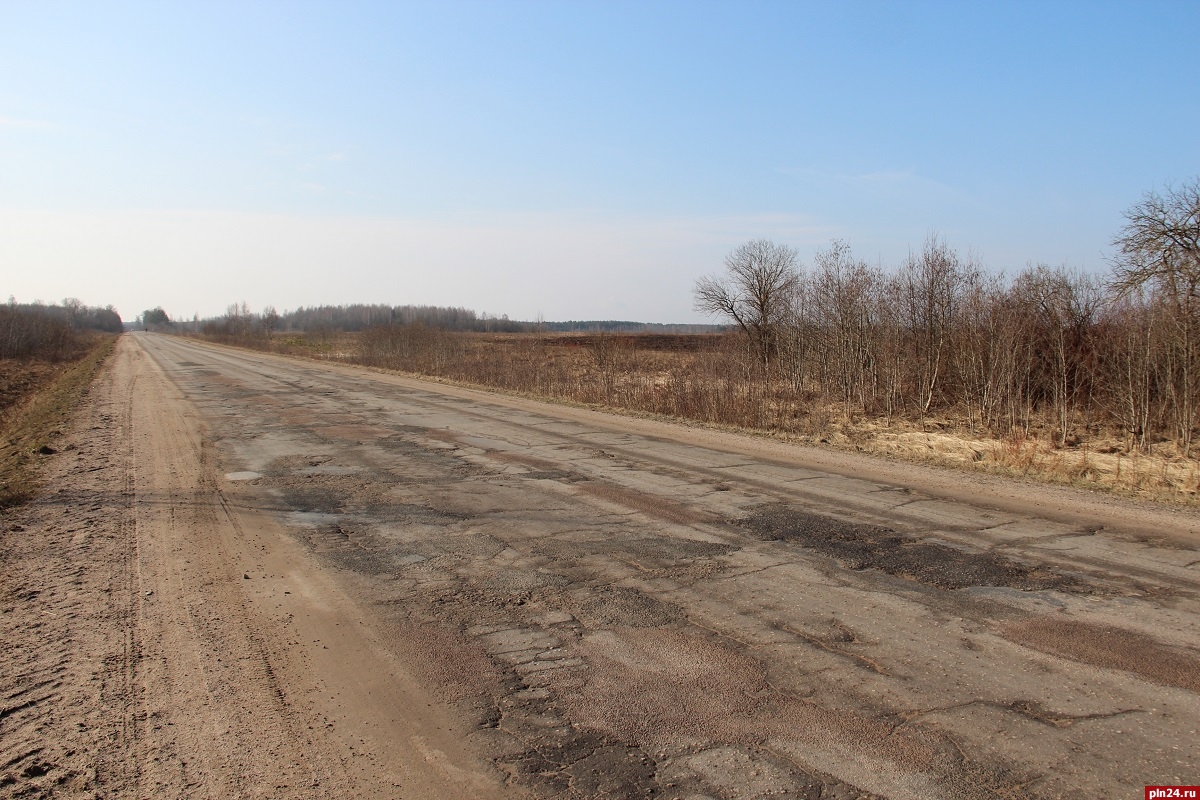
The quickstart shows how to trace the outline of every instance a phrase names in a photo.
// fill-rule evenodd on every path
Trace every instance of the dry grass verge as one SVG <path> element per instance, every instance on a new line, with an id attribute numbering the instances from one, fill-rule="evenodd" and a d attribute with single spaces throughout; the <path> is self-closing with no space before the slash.
<path id="1" fill-rule="evenodd" d="M 868 423 L 841 426 L 850 436 L 838 431 L 828 443 L 905 460 L 950 466 L 1024 478 L 1187 506 L 1200 506 L 1200 460 L 1182 457 L 1172 445 L 1162 444 L 1144 451 L 1113 439 L 1098 439 L 1071 447 L 1057 447 L 1042 437 L 1011 436 L 1002 438 L 983 437 L 962 431 L 928 432 L 920 430 L 918 424 L 894 421 L 888 428 Z"/>
<path id="2" fill-rule="evenodd" d="M 63 432 L 72 412 L 114 347 L 118 337 L 98 334 L 86 349 L 82 350 L 74 360 L 50 363 L 6 358 L 0 364 L 0 509 L 26 502 L 38 489 L 36 466 L 39 456 L 53 451 L 53 442 Z"/>

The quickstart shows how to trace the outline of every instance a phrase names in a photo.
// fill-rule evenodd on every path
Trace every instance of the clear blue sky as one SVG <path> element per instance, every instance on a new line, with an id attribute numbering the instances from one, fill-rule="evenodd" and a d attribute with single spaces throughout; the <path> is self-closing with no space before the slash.
<path id="1" fill-rule="evenodd" d="M 460 305 L 517 318 L 700 321 L 691 308 L 692 283 L 747 238 L 766 237 L 795 246 L 805 262 L 834 236 L 848 240 L 858 256 L 891 267 L 934 230 L 999 272 L 1041 261 L 1100 271 L 1124 210 L 1147 190 L 1200 175 L 1199 2 L 1059 3 L 544 2 L 414 3 L 0 2 L 0 292 L 28 300 L 114 303 L 127 319 L 159 303 L 173 316 L 212 315 L 241 300 L 255 308 L 353 302 Z"/>

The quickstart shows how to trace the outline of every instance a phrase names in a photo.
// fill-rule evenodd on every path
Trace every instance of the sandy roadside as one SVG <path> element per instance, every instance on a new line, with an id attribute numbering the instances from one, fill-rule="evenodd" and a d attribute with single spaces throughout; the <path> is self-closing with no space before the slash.
<path id="1" fill-rule="evenodd" d="M 348 598 L 310 567 L 264 514 L 232 506 L 220 491 L 203 443 L 201 426 L 189 404 L 136 344 L 126 338 L 90 393 L 60 451 L 45 464 L 48 489 L 40 500 L 4 513 L 0 538 L 0 638 L 5 642 L 0 678 L 0 796 L 223 797 L 471 797 L 509 796 L 499 776 L 464 752 L 456 723 L 390 656 Z"/>

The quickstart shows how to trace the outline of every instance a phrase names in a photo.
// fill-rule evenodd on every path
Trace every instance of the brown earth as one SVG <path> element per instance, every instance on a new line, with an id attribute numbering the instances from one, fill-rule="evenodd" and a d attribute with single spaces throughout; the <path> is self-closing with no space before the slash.
<path id="1" fill-rule="evenodd" d="M 243 797 L 424 797 L 935 798 L 1140 796 L 1144 784 L 1195 782 L 1195 725 L 1200 716 L 1200 514 L 1131 501 L 936 469 L 467 390 L 393 376 L 142 334 L 124 337 L 58 454 L 46 460 L 49 493 L 3 516 L 0 571 L 0 796 Z"/>
<path id="2" fill-rule="evenodd" d="M 69 368 L 69 363 L 26 361 L 15 359 L 0 359 L 0 420 L 5 417 L 13 407 L 20 404 L 39 388 L 47 385 Z"/>

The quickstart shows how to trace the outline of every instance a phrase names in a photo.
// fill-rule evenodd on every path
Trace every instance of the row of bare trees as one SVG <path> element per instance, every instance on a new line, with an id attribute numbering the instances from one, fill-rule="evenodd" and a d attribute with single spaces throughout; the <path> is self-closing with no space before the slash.
<path id="1" fill-rule="evenodd" d="M 161 321 L 155 328 L 161 330 L 179 330 L 192 333 L 202 333 L 209 338 L 229 342 L 241 342 L 246 340 L 259 339 L 269 340 L 272 334 L 279 329 L 281 318 L 273 306 L 266 306 L 261 313 L 252 311 L 247 302 L 230 304 L 222 316 L 202 320 L 196 319 L 190 322 L 174 323 L 167 319 L 164 312 Z M 147 312 L 143 317 L 148 328 L 152 327 L 148 315 L 152 312 Z"/>
<path id="2" fill-rule="evenodd" d="M 86 343 L 83 333 L 93 331 L 120 333 L 123 321 L 113 307 L 91 307 L 74 298 L 67 298 L 60 304 L 27 303 L 22 305 L 10 298 L 8 303 L 0 305 L 0 358 L 29 359 L 56 361 L 72 358 Z"/>
<path id="3" fill-rule="evenodd" d="M 896 270 L 886 271 L 855 258 L 848 244 L 839 240 L 817 253 L 810 269 L 802 269 L 795 250 L 766 240 L 749 241 L 729 254 L 724 275 L 700 279 L 693 290 L 697 309 L 732 322 L 742 331 L 748 368 L 741 380 L 759 386 L 765 403 L 838 401 L 845 415 L 957 418 L 992 434 L 1047 432 L 1061 445 L 1106 433 L 1127 437 L 1131 445 L 1145 449 L 1156 442 L 1174 441 L 1183 455 L 1191 456 L 1200 415 L 1200 183 L 1199 179 L 1177 189 L 1149 193 L 1126 213 L 1126 225 L 1114 242 L 1118 255 L 1108 276 L 1101 277 L 1061 267 L 1031 266 L 1012 278 L 992 275 L 933 235 Z"/>

